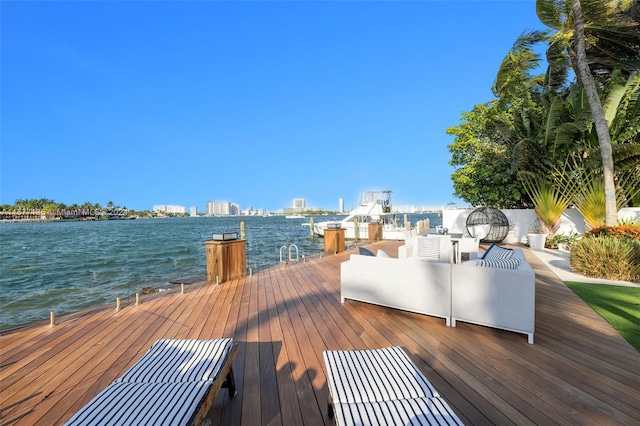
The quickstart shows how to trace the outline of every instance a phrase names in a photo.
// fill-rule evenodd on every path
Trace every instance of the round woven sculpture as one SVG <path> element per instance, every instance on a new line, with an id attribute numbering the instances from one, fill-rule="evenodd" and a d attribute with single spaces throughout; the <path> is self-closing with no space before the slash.
<path id="1" fill-rule="evenodd" d="M 508 235 L 509 229 L 509 223 L 507 217 L 500 210 L 490 207 L 482 207 L 471 212 L 466 221 L 466 227 L 469 234 L 473 237 L 479 236 L 482 242 L 500 242 Z"/>

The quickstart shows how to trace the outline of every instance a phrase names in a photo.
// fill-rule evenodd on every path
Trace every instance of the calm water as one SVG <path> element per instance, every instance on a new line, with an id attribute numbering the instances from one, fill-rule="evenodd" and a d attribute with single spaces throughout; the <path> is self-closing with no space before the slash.
<path id="1" fill-rule="evenodd" d="M 206 272 L 206 255 L 204 242 L 210 240 L 213 232 L 240 232 L 240 221 L 246 222 L 247 254 L 247 267 L 263 267 L 277 264 L 280 260 L 280 249 L 288 240 L 298 246 L 300 256 L 320 253 L 325 245 L 322 238 L 310 239 L 308 227 L 302 226 L 305 220 L 274 217 L 247 217 L 183 218 L 118 221 L 35 223 L 16 223 L 0 224 L 0 329 L 48 318 L 50 310 L 60 315 L 107 303 L 115 303 L 116 298 L 126 299 L 145 287 L 164 285 L 170 281 L 191 276 L 204 276 Z M 433 227 L 440 222 L 436 214 L 410 215 L 411 223 L 429 216 Z M 334 220 L 330 215 L 313 218 L 317 222 L 323 220 Z"/>

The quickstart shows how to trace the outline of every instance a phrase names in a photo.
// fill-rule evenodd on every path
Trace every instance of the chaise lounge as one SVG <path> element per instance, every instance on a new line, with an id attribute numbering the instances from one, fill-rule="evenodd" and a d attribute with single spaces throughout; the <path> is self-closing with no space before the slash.
<path id="1" fill-rule="evenodd" d="M 325 351 L 323 355 L 327 376 L 329 417 L 335 417 L 336 424 L 340 426 L 371 425 L 422 425 L 427 424 L 450 425 L 464 425 L 438 392 L 399 346 L 372 350 L 334 351 Z"/>
<path id="2" fill-rule="evenodd" d="M 181 425 L 198 424 L 204 419 L 221 387 L 228 387 L 230 398 L 236 394 L 232 365 L 238 349 L 231 339 L 201 340 L 180 340 L 167 339 L 156 341 L 145 355 L 121 377 L 113 382 L 65 423 L 65 425 Z"/>

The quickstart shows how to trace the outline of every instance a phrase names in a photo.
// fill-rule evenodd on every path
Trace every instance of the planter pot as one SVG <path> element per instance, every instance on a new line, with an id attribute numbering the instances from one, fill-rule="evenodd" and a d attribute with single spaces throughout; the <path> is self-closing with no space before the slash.
<path id="1" fill-rule="evenodd" d="M 546 236 L 546 234 L 527 234 L 530 249 L 535 250 L 543 250 L 545 246 Z"/>

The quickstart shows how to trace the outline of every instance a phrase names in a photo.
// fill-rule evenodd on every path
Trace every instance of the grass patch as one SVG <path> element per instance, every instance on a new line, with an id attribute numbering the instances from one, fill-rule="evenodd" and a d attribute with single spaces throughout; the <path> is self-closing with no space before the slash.
<path id="1" fill-rule="evenodd" d="M 640 287 L 634 287 L 618 286 L 602 284 L 593 284 L 573 282 L 566 282 L 565 284 L 584 301 L 616 329 L 626 340 L 640 352 Z"/>

